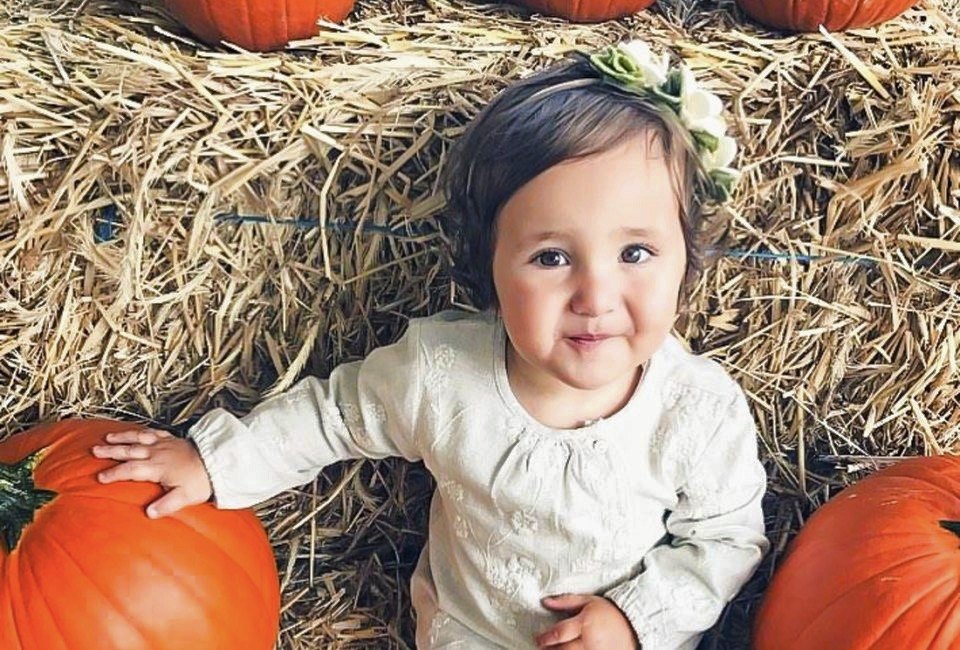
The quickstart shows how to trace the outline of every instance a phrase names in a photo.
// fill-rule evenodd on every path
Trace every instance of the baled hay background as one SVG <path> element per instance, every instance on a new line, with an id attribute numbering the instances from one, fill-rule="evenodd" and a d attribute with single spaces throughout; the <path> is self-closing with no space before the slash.
<path id="1" fill-rule="evenodd" d="M 592 48 L 639 35 L 684 57 L 728 104 L 743 150 L 744 182 L 726 215 L 732 222 L 719 260 L 699 284 L 678 330 L 693 347 L 722 362 L 747 387 L 758 420 L 771 487 L 766 510 L 775 551 L 702 647 L 746 648 L 749 623 L 778 555 L 809 513 L 849 481 L 891 457 L 956 450 L 959 432 L 960 257 L 960 0 L 930 0 L 879 28 L 834 35 L 784 36 L 764 31 L 739 14 L 731 2 L 661 0 L 654 9 L 623 20 L 589 27 L 528 16 L 520 9 L 450 0 L 364 0 L 344 26 L 321 25 L 318 36 L 274 54 L 248 54 L 229 48 L 197 47 L 155 2 L 7 0 L 0 9 L 0 420 L 6 435 L 43 420 L 75 415 L 108 415 L 182 427 L 216 404 L 243 411 L 264 395 L 285 388 L 305 372 L 320 373 L 394 339 L 407 320 L 460 302 L 450 285 L 436 181 L 450 146 L 471 116 L 506 83 L 556 60 L 574 47 Z M 386 461 L 335 465 L 310 486 L 281 495 L 258 510 L 270 530 L 284 590 L 281 649 L 412 647 L 406 581 L 422 542 L 430 483 L 421 467 Z"/>

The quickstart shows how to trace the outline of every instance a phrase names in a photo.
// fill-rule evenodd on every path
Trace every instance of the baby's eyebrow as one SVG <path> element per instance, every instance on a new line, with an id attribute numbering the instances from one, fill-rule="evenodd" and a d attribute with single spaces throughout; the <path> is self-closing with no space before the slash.
<path id="1" fill-rule="evenodd" d="M 524 246 L 532 246 L 540 243 L 544 241 L 560 239 L 564 238 L 569 235 L 562 231 L 552 230 L 547 231 L 535 232 L 527 236 L 522 238 L 521 244 Z"/>
<path id="2" fill-rule="evenodd" d="M 619 230 L 619 234 L 640 238 L 650 238 L 655 236 L 656 232 L 646 228 L 638 227 L 624 227 Z"/>

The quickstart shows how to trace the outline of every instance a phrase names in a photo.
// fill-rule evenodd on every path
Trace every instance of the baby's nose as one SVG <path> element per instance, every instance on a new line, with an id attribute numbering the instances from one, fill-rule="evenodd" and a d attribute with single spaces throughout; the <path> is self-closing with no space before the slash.
<path id="1" fill-rule="evenodd" d="M 620 291 L 618 281 L 610 274 L 598 270 L 582 273 L 578 281 L 576 290 L 571 301 L 571 310 L 578 315 L 594 317 L 604 315 L 614 310 L 619 299 Z"/>

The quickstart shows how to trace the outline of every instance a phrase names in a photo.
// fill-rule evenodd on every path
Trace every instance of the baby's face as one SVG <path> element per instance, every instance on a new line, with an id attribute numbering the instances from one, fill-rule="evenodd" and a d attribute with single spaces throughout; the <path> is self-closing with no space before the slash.
<path id="1" fill-rule="evenodd" d="M 526 385 L 554 391 L 565 386 L 586 390 L 608 389 L 621 385 L 630 390 L 637 372 L 668 335 L 676 316 L 678 296 L 686 266 L 685 244 L 676 200 L 662 148 L 644 136 L 638 136 L 607 152 L 553 166 L 523 186 L 505 203 L 498 217 L 492 272 L 500 311 L 512 348 L 512 381 L 518 374 Z"/>

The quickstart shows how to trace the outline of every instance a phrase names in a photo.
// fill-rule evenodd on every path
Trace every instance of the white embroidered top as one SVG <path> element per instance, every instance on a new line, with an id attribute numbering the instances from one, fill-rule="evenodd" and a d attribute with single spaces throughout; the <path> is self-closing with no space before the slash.
<path id="1" fill-rule="evenodd" d="M 757 456 L 755 428 L 742 390 L 716 363 L 688 353 L 670 337 L 652 357 L 630 401 L 618 413 L 577 429 L 559 430 L 542 425 L 527 414 L 510 389 L 505 366 L 506 335 L 501 322 L 491 314 L 444 313 L 413 321 L 399 342 L 375 350 L 363 360 L 338 366 L 327 380 L 308 377 L 283 394 L 266 400 L 241 419 L 219 408 L 208 413 L 190 431 L 209 472 L 219 508 L 246 507 L 313 479 L 322 467 L 345 458 L 398 456 L 423 461 L 438 483 L 431 505 L 428 542 L 414 575 L 412 593 L 418 619 L 418 648 L 534 648 L 534 637 L 559 619 L 539 603 L 544 596 L 565 593 L 595 593 L 607 596 L 625 612 L 645 649 L 692 648 L 754 571 L 767 547 L 760 504 L 767 478 Z"/>

